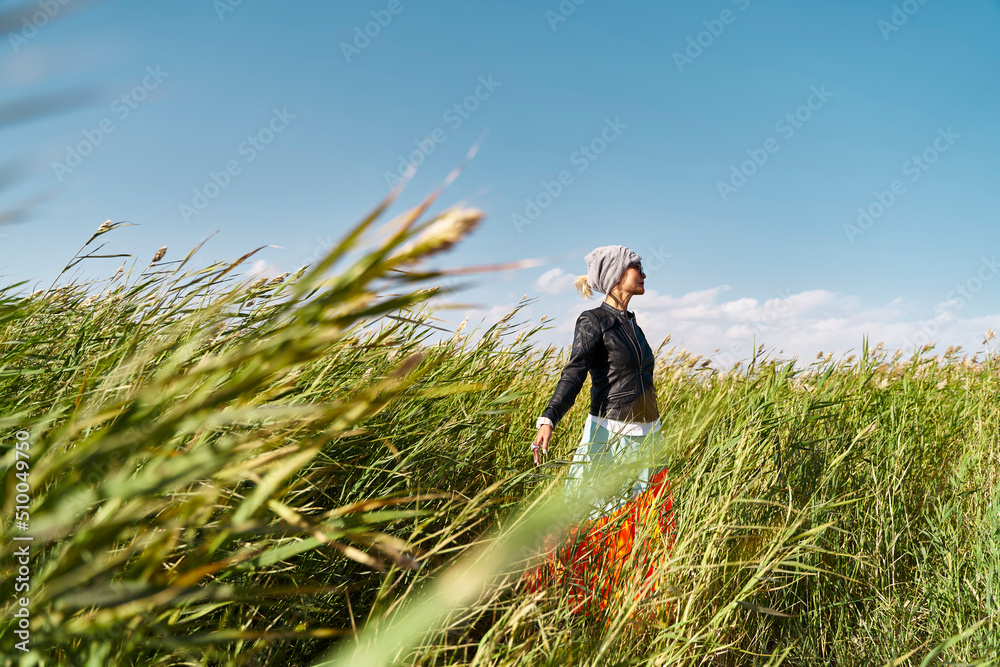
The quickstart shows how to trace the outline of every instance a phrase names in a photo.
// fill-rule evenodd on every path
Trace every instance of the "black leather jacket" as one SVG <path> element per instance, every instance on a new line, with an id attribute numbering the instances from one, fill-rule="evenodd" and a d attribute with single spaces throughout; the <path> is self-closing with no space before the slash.
<path id="1" fill-rule="evenodd" d="M 599 307 L 582 312 L 577 319 L 574 339 L 569 361 L 562 373 L 552 398 L 542 415 L 557 425 L 573 404 L 589 371 L 592 379 L 590 414 L 619 421 L 642 422 L 654 422 L 659 416 L 653 379 L 654 355 L 642 331 L 636 323 L 634 313 L 620 310 L 603 301 Z"/>

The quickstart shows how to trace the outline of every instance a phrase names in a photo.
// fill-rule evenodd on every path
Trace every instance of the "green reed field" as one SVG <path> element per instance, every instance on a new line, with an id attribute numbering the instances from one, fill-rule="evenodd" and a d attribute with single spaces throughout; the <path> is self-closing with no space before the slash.
<path id="1" fill-rule="evenodd" d="M 640 607 L 633 602 L 641 582 L 630 583 L 606 614 L 570 615 L 562 590 L 528 594 L 518 582 L 539 537 L 574 519 L 557 490 L 589 404 L 587 386 L 558 430 L 548 464 L 534 469 L 528 452 L 534 421 L 550 397 L 568 351 L 539 345 L 534 338 L 547 322 L 525 322 L 520 307 L 485 331 L 459 331 L 443 343 L 432 342 L 437 321 L 425 304 L 445 274 L 423 268 L 423 259 L 449 248 L 480 223 L 479 212 L 459 208 L 422 222 L 426 205 L 383 224 L 384 204 L 314 266 L 282 279 L 250 282 L 238 275 L 244 259 L 194 269 L 194 255 L 138 263 L 96 284 L 63 283 L 27 297 L 22 284 L 5 287 L 0 304 L 0 385 L 3 482 L 0 578 L 5 582 L 0 650 L 11 665 L 664 665 L 1000 665 L 1000 363 L 989 349 L 895 355 L 861 340 L 855 358 L 794 363 L 757 356 L 735 369 L 718 369 L 665 344 L 658 349 L 657 384 L 664 426 L 661 454 L 672 475 L 678 539 L 671 552 L 658 548 L 660 590 Z M 31 535 L 30 589 L 15 594 L 17 536 Z M 95 254 L 117 225 L 103 225 L 67 268 Z M 18 484 L 30 485 L 27 533 L 15 524 Z M 17 649 L 21 597 L 27 600 L 29 652 Z M 19 458 L 15 445 L 21 432 L 30 456 Z"/>

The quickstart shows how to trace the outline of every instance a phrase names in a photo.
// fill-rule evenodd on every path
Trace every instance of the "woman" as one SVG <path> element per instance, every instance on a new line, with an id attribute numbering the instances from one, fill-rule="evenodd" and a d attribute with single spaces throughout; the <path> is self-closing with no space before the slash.
<path id="1" fill-rule="evenodd" d="M 574 455 L 567 481 L 569 488 L 578 487 L 583 480 L 616 460 L 620 463 L 632 461 L 649 452 L 651 438 L 645 437 L 660 431 L 660 421 L 653 379 L 654 355 L 633 313 L 627 309 L 632 296 L 644 294 L 644 278 L 640 255 L 622 246 L 603 246 L 586 255 L 587 275 L 578 277 L 575 283 L 583 298 L 591 298 L 593 289 L 607 295 L 600 307 L 582 312 L 577 320 L 571 355 L 546 410 L 536 423 L 538 431 L 531 448 L 537 465 L 547 451 L 552 431 L 573 404 L 589 371 L 592 379 L 590 412 L 584 426 L 583 438 Z M 649 468 L 641 470 L 622 498 L 612 499 L 602 510 L 611 511 L 648 488 Z"/>
<path id="2" fill-rule="evenodd" d="M 607 296 L 599 307 L 582 312 L 577 320 L 570 359 L 542 416 L 537 421 L 538 432 L 531 447 L 536 465 L 547 451 L 552 431 L 573 404 L 589 371 L 592 381 L 590 410 L 566 480 L 568 491 L 581 492 L 593 481 L 606 488 L 608 483 L 599 481 L 620 466 L 630 465 L 640 469 L 615 493 L 590 492 L 590 518 L 598 521 L 585 523 L 570 532 L 583 539 L 554 557 L 563 563 L 543 566 L 530 575 L 529 582 L 534 589 L 553 579 L 558 571 L 576 578 L 573 589 L 589 588 L 601 596 L 601 608 L 605 606 L 610 590 L 623 575 L 622 567 L 633 550 L 636 526 L 656 506 L 658 524 L 669 545 L 673 534 L 672 498 L 665 468 L 652 476 L 655 435 L 661 427 L 653 378 L 654 354 L 628 306 L 632 296 L 644 294 L 644 278 L 640 256 L 624 246 L 603 246 L 586 255 L 587 275 L 576 278 L 575 284 L 582 297 L 591 298 L 594 289 Z M 647 565 L 647 577 L 656 569 L 640 556 L 639 561 Z M 647 542 L 641 549 L 652 549 Z"/>

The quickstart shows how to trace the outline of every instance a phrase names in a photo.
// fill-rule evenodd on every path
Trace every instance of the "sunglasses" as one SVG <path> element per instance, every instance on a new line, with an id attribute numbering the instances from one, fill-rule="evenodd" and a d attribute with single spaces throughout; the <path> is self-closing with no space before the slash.
<path id="1" fill-rule="evenodd" d="M 629 265 L 628 269 L 629 268 L 635 268 L 641 273 L 643 272 L 641 262 Z"/>

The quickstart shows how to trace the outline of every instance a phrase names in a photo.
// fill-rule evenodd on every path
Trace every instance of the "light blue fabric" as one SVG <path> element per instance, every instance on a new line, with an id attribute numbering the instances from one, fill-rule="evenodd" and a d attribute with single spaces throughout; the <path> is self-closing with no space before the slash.
<path id="1" fill-rule="evenodd" d="M 647 489 L 654 465 L 653 458 L 660 436 L 658 431 L 639 436 L 622 435 L 610 431 L 589 418 L 585 422 L 583 435 L 580 443 L 574 453 L 565 482 L 567 496 L 577 497 L 605 472 L 613 471 L 620 467 L 627 467 L 632 471 L 619 488 L 588 503 L 583 509 L 589 512 L 588 518 L 595 519 L 614 511 Z"/>

